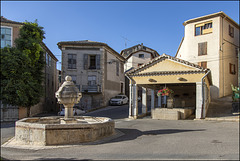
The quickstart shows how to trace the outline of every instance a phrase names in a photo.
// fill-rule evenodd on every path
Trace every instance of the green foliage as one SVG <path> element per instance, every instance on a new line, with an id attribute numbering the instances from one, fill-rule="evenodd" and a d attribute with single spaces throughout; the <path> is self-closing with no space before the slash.
<path id="1" fill-rule="evenodd" d="M 43 94 L 43 71 L 45 63 L 44 60 L 44 53 L 40 45 L 44 37 L 44 32 L 42 27 L 38 26 L 37 22 L 33 23 L 27 21 L 20 30 L 20 34 L 19 38 L 15 40 L 16 47 L 11 48 L 7 47 L 1 49 L 1 67 L 0 71 L 1 77 L 1 95 L 0 99 L 5 103 L 25 107 L 29 107 L 39 103 L 40 99 Z"/>

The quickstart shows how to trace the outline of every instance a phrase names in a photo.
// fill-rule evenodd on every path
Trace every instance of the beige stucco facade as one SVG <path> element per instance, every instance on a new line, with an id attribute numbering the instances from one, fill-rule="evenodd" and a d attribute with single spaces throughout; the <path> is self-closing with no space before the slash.
<path id="1" fill-rule="evenodd" d="M 237 50 L 239 50 L 239 25 L 225 14 L 226 13 L 220 12 L 204 16 L 189 20 L 184 22 L 185 30 L 185 34 L 183 39 L 179 47 L 176 57 L 197 64 L 200 62 L 207 62 L 207 67 L 211 70 L 212 74 L 212 78 L 213 84 L 211 87 L 211 97 L 216 98 L 226 96 L 232 94 L 231 85 L 232 84 L 236 86 L 237 84 L 238 70 Z M 212 23 L 212 28 L 208 29 L 207 33 L 202 32 L 204 34 L 195 36 L 195 31 L 197 26 L 206 23 Z M 198 55 L 199 49 L 198 45 L 203 42 L 207 42 L 207 55 Z M 234 64 L 236 73 L 231 75 L 230 71 L 230 64 Z M 229 31 L 229 26 L 234 27 L 234 33 L 233 37 L 230 36 Z"/>
<path id="2" fill-rule="evenodd" d="M 120 93 L 125 93 L 124 90 L 125 83 L 124 76 L 124 61 L 126 60 L 115 51 L 106 44 L 104 43 L 95 42 L 86 40 L 87 41 L 69 42 L 59 42 L 58 45 L 62 52 L 62 72 L 61 74 L 62 80 L 68 75 L 72 76 L 76 76 L 76 84 L 79 88 L 82 93 L 83 91 L 83 96 L 80 103 L 78 105 L 86 110 L 88 110 L 108 105 L 110 98 Z M 93 56 L 96 57 L 96 63 L 100 65 L 94 69 L 86 68 L 85 63 L 87 60 L 89 66 L 89 56 Z M 72 54 L 76 55 L 76 69 L 69 69 L 68 64 L 68 54 Z M 94 77 L 94 84 L 89 84 L 91 80 L 90 79 L 91 76 Z M 91 88 L 95 88 L 91 91 L 90 90 Z"/>

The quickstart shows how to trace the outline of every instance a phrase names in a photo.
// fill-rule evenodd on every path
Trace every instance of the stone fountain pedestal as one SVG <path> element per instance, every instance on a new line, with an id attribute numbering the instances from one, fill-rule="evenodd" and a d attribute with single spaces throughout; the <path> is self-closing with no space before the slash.
<path id="1" fill-rule="evenodd" d="M 64 79 L 66 80 L 55 94 L 57 99 L 58 99 L 58 103 L 63 104 L 65 108 L 65 116 L 63 117 L 60 116 L 50 117 L 25 118 L 16 122 L 15 131 L 15 140 L 20 143 L 31 145 L 40 145 L 44 146 L 49 145 L 57 145 L 74 144 L 95 141 L 114 134 L 115 132 L 115 123 L 112 119 L 104 117 L 77 116 L 75 118 L 73 115 L 73 105 L 79 102 L 82 95 L 72 81 L 72 77 L 68 76 Z"/>

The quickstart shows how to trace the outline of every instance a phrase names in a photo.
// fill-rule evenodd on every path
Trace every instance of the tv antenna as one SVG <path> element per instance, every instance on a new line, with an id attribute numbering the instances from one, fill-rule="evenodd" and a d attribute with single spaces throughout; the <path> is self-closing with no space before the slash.
<path id="1" fill-rule="evenodd" d="M 129 40 L 125 37 L 121 36 L 125 41 L 125 48 L 127 48 L 127 41 L 131 42 L 129 41 L 131 40 Z"/>

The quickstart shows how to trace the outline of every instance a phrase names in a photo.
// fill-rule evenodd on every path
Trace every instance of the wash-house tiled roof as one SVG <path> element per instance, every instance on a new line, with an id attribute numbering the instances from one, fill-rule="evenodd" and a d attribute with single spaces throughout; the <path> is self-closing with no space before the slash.
<path id="1" fill-rule="evenodd" d="M 129 76 L 144 76 L 157 75 L 176 74 L 187 74 L 202 73 L 206 73 L 210 70 L 207 68 L 205 68 L 190 62 L 177 58 L 164 54 L 160 56 L 137 68 L 129 71 L 125 73 Z M 164 61 L 164 60 L 168 60 L 172 61 L 176 63 L 179 63 L 186 67 L 186 69 L 185 70 L 177 69 L 171 69 L 161 70 L 161 69 L 148 72 L 145 72 L 145 71 L 154 65 L 158 63 L 160 63 Z M 210 81 L 210 84 L 212 84 L 211 79 L 211 74 L 208 74 L 208 77 Z"/>

